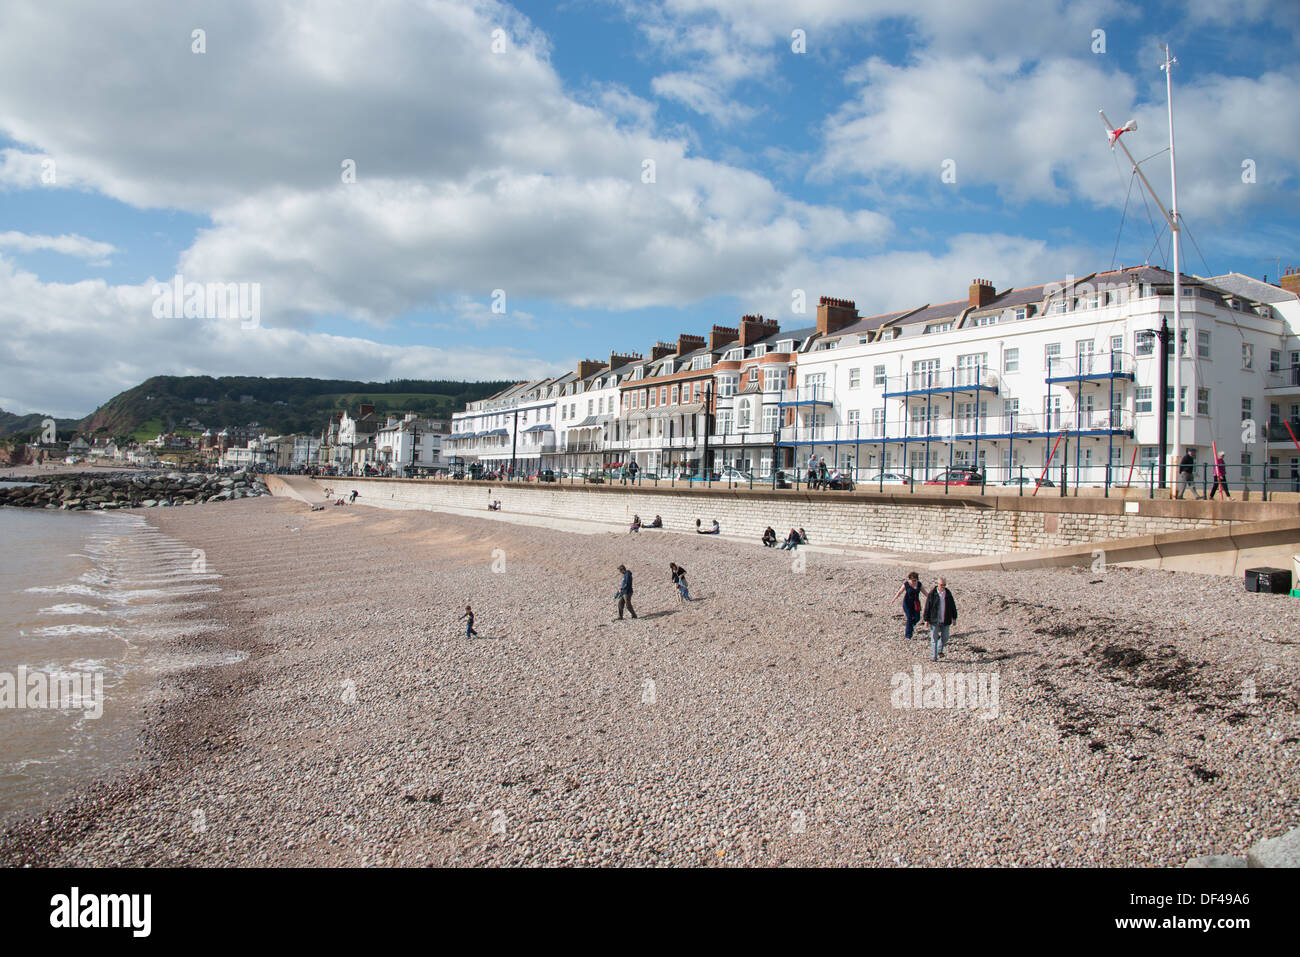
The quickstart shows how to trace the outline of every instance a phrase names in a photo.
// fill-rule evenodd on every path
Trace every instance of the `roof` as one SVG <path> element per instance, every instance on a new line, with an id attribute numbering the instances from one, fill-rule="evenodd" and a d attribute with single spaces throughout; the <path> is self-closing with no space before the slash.
<path id="1" fill-rule="evenodd" d="M 1230 272 L 1223 275 L 1203 279 L 1203 281 L 1236 296 L 1270 304 L 1295 300 L 1300 297 L 1290 291 L 1266 282 L 1235 272 Z"/>

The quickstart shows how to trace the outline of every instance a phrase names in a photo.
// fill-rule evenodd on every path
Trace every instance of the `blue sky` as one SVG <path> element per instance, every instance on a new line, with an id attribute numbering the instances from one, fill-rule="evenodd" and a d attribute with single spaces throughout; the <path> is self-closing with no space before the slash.
<path id="1" fill-rule="evenodd" d="M 760 312 L 794 328 L 812 320 L 791 310 L 795 291 L 855 299 L 864 314 L 962 297 L 975 276 L 1008 288 L 1147 261 L 1168 264 L 1168 242 L 1120 156 L 1108 150 L 1097 110 L 1139 123 L 1126 140 L 1167 202 L 1169 183 L 1161 41 L 1173 46 L 1180 205 L 1193 241 L 1184 246 L 1186 272 L 1270 274 L 1298 260 L 1300 63 L 1293 3 L 1247 0 L 1237 4 L 1030 0 L 663 0 L 501 4 L 487 0 L 376 0 L 364 13 L 323 0 L 140 1 L 127 19 L 89 1 L 8 0 L 0 23 L 0 409 L 80 415 L 152 374 L 313 375 L 356 378 L 521 378 L 559 373 L 575 363 Z M 159 318 L 155 285 L 180 273 L 188 282 L 256 284 L 261 309 L 256 324 L 216 315 Z M 339 171 L 353 159 L 355 183 Z"/>

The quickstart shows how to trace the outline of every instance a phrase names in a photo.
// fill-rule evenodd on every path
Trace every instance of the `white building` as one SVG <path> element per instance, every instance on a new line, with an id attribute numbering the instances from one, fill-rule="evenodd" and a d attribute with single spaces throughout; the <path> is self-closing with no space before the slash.
<path id="1" fill-rule="evenodd" d="M 446 431 L 446 423 L 418 416 L 414 413 L 408 413 L 400 418 L 390 416 L 378 429 L 375 437 L 376 467 L 390 474 L 409 474 L 414 469 L 443 468 L 446 463 L 442 453 L 442 441 Z"/>
<path id="2" fill-rule="evenodd" d="M 1159 457 L 1158 343 L 1153 333 L 1172 312 L 1172 273 L 1153 267 L 1136 267 L 1026 288 L 998 291 L 981 279 L 971 284 L 967 299 L 860 319 L 852 302 L 822 299 L 817 335 L 809 338 L 797 360 L 797 384 L 781 397 L 788 414 L 781 441 L 804 463 L 812 453 L 864 480 L 880 471 L 910 471 L 918 481 L 950 466 L 980 467 L 992 484 L 1020 476 L 1036 479 L 1050 460 L 1055 481 L 1063 463 L 1082 485 L 1117 485 L 1147 483 Z M 1241 277 L 1188 278 L 1183 285 L 1180 402 L 1170 418 L 1169 449 L 1173 449 L 1175 419 L 1183 447 L 1196 450 L 1198 463 L 1210 464 L 1215 443 L 1230 465 L 1230 482 L 1260 484 L 1267 463 L 1271 481 L 1292 481 L 1300 454 L 1282 429 L 1265 427 L 1300 415 L 1300 341 L 1300 313 L 1295 294 Z"/>

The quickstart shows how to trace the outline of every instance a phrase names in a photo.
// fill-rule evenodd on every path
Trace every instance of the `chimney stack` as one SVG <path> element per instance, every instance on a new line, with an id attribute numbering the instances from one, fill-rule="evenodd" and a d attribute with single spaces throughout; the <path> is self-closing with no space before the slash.
<path id="1" fill-rule="evenodd" d="M 746 347 L 759 340 L 775 334 L 779 331 L 779 323 L 775 320 L 766 320 L 760 315 L 746 315 L 741 319 L 739 341 L 741 347 Z"/>
<path id="2" fill-rule="evenodd" d="M 680 334 L 677 341 L 676 355 L 679 356 L 701 349 L 705 346 L 706 342 L 704 337 L 687 334 Z"/>
<path id="3" fill-rule="evenodd" d="M 995 290 L 992 283 L 983 279 L 974 279 L 969 286 L 969 308 L 979 308 L 989 304 L 996 296 Z"/>
<path id="4" fill-rule="evenodd" d="M 819 300 L 817 315 L 817 330 L 820 335 L 832 334 L 854 322 L 859 318 L 854 301 L 822 296 Z"/>
<path id="5" fill-rule="evenodd" d="M 579 362 L 576 374 L 579 379 L 584 379 L 606 368 L 606 363 L 600 360 L 583 359 Z"/>
<path id="6" fill-rule="evenodd" d="M 739 331 L 735 328 L 714 325 L 711 330 L 709 337 L 708 344 L 710 351 L 716 350 L 737 340 L 739 336 Z"/>
<path id="7" fill-rule="evenodd" d="M 652 346 L 651 353 L 651 361 L 656 361 L 667 356 L 674 354 L 676 347 L 673 343 L 657 342 Z"/>
<path id="8" fill-rule="evenodd" d="M 609 367 L 612 371 L 624 365 L 643 359 L 642 355 L 638 353 L 618 354 L 620 353 L 611 353 L 609 363 Z"/>
<path id="9" fill-rule="evenodd" d="M 1281 288 L 1300 296 L 1300 271 L 1293 266 L 1285 269 L 1283 274 L 1280 278 L 1278 284 Z"/>

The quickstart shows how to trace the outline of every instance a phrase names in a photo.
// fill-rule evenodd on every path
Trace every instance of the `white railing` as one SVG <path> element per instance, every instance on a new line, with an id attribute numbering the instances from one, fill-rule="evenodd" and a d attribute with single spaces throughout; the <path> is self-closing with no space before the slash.
<path id="1" fill-rule="evenodd" d="M 1135 359 L 1130 353 L 1116 352 L 1084 353 L 1070 357 L 1052 357 L 1048 359 L 1047 378 L 1064 378 L 1088 375 L 1101 376 L 1115 374 L 1133 374 L 1136 364 Z"/>
<path id="2" fill-rule="evenodd" d="M 822 384 L 816 385 L 807 385 L 792 389 L 783 389 L 780 393 L 780 401 L 787 404 L 801 402 L 821 402 L 830 403 L 832 399 L 832 393 L 830 387 Z"/>
<path id="3" fill-rule="evenodd" d="M 974 389 L 987 389 L 996 390 L 998 383 L 998 375 L 986 367 L 977 366 L 927 370 L 886 377 L 884 392 L 888 395 L 927 390 Z"/>

